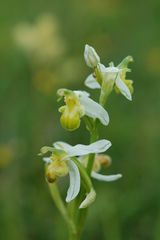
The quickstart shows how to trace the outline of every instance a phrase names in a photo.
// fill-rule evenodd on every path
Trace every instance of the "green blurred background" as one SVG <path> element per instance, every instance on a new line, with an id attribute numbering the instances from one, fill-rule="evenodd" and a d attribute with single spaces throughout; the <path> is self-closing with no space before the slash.
<path id="1" fill-rule="evenodd" d="M 95 47 L 105 65 L 112 60 L 117 64 L 127 55 L 132 55 L 135 61 L 132 65 L 132 72 L 129 77 L 134 80 L 135 91 L 132 102 L 127 101 L 123 96 L 114 94 L 110 98 L 107 108 L 111 121 L 109 126 L 106 130 L 102 129 L 102 136 L 112 141 L 113 146 L 108 152 L 112 157 L 113 163 L 108 173 L 122 172 L 123 176 L 122 180 L 112 183 L 104 183 L 94 182 L 98 197 L 95 204 L 91 207 L 83 237 L 84 240 L 92 239 L 119 240 L 160 240 L 160 120 L 160 4 L 159 0 L 134 1 L 130 0 L 83 0 L 79 1 L 69 0 L 36 0 L 32 1 L 6 0 L 1 3 L 0 14 L 0 27 L 1 31 L 0 46 L 0 173 L 0 239 L 7 240 L 18 240 L 35 239 L 39 240 L 66 239 L 67 230 L 64 223 L 52 202 L 44 177 L 43 163 L 37 154 L 43 145 L 49 145 L 56 140 L 64 140 L 72 144 L 83 143 L 88 143 L 88 134 L 83 126 L 73 133 L 69 133 L 62 129 L 59 122 L 58 105 L 56 99 L 56 89 L 63 87 L 77 89 L 81 88 L 87 90 L 83 85 L 83 81 L 90 71 L 86 66 L 83 57 L 84 44 L 88 43 Z M 97 96 L 97 92 L 92 92 L 92 96 Z"/>

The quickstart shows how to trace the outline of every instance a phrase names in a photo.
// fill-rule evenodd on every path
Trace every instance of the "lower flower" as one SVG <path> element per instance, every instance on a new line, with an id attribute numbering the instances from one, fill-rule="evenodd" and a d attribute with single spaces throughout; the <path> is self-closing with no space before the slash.
<path id="1" fill-rule="evenodd" d="M 83 182 L 87 181 L 86 180 L 87 173 L 82 171 L 86 171 L 81 164 L 79 160 L 80 157 L 85 156 L 92 153 L 96 154 L 105 152 L 111 145 L 110 141 L 103 139 L 88 145 L 84 145 L 80 144 L 73 146 L 67 143 L 63 142 L 55 142 L 52 147 L 45 146 L 41 148 L 41 152 L 40 155 L 43 155 L 49 152 L 51 153 L 50 157 L 44 157 L 43 159 L 46 164 L 46 177 L 48 182 L 53 183 L 57 180 L 57 178 L 66 176 L 68 173 L 70 180 L 70 184 L 68 189 L 66 198 L 66 202 L 72 201 L 78 194 L 80 190 L 80 186 L 81 178 L 83 178 Z M 104 181 L 113 181 L 118 179 L 122 176 L 120 174 L 105 176 L 100 174 L 94 171 L 93 170 L 91 176 L 96 179 Z M 93 202 L 93 199 L 95 199 L 95 195 L 94 190 L 90 183 L 86 198 L 79 207 L 83 208 L 86 207 Z M 76 160 L 75 162 L 74 157 Z"/>

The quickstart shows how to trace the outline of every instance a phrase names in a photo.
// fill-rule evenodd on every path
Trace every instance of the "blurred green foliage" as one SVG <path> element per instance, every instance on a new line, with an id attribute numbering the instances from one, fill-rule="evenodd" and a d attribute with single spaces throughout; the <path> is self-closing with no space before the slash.
<path id="1" fill-rule="evenodd" d="M 0 163 L 0 239 L 24 240 L 29 239 L 47 240 L 54 239 L 67 239 L 65 225 L 51 200 L 44 178 L 43 162 L 37 156 L 39 148 L 45 144 L 49 145 L 56 140 L 64 140 L 72 144 L 83 143 L 88 141 L 84 127 L 71 134 L 61 129 L 59 122 L 58 105 L 56 101 L 56 90 L 60 87 L 67 87 L 72 89 L 85 88 L 82 83 L 89 72 L 83 60 L 83 51 L 85 43 L 93 45 L 106 65 L 112 59 L 117 65 L 124 56 L 132 55 L 135 61 L 132 67 L 133 71 L 130 76 L 134 81 L 135 92 L 132 103 L 126 101 L 123 96 L 112 94 L 107 107 L 111 120 L 110 124 L 106 131 L 102 130 L 102 136 L 112 141 L 113 145 L 109 152 L 113 159 L 112 167 L 107 171 L 112 172 L 119 172 L 123 173 L 123 179 L 114 183 L 95 183 L 98 195 L 95 204 L 91 207 L 83 239 L 128 240 L 160 240 L 160 192 L 159 188 L 160 176 L 160 102 L 159 98 L 160 94 L 160 0 L 141 1 L 123 0 L 83 0 L 79 1 L 67 0 L 48 0 L 34 1 L 6 0 L 1 4 L 0 13 L 0 26 L 1 30 L 0 47 L 1 56 L 0 61 Z M 14 30 L 20 23 L 35 24 L 38 19 L 47 14 L 53 15 L 57 25 L 56 38 L 64 44 L 54 47 L 61 54 L 44 62 L 38 57 L 35 61 L 33 54 L 27 54 L 15 41 Z M 40 52 L 47 44 L 43 42 L 39 47 Z M 62 182 L 61 186 L 65 188 L 65 182 Z M 92 96 L 98 96 L 94 91 Z"/>

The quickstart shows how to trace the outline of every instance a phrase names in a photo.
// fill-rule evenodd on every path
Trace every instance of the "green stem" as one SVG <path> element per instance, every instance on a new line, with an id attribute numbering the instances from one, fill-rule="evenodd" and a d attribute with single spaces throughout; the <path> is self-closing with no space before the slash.
<path id="1" fill-rule="evenodd" d="M 99 136 L 98 135 L 97 124 L 97 120 L 96 122 L 95 120 L 94 127 L 90 133 L 90 143 L 92 143 L 96 141 L 96 139 L 97 141 Z M 91 153 L 89 156 L 87 167 L 87 172 L 89 176 L 90 176 L 93 166 L 95 155 L 94 153 Z"/>
<path id="2" fill-rule="evenodd" d="M 70 235 L 75 236 L 77 235 L 76 227 L 74 223 L 70 217 L 69 216 L 66 208 L 62 200 L 57 186 L 56 183 L 51 183 L 53 184 L 48 183 L 49 188 L 51 193 L 52 198 L 55 203 L 56 206 L 60 212 L 63 218 L 66 222 L 67 223 Z M 78 238 L 72 238 L 74 237 L 70 238 L 70 240 L 78 240 Z"/>
<path id="3" fill-rule="evenodd" d="M 81 209 L 79 210 L 78 221 L 78 230 L 79 236 L 81 235 L 83 230 L 87 215 L 88 209 L 89 208 L 84 208 L 86 209 Z M 92 143 L 96 141 L 97 139 L 98 141 L 98 134 L 97 125 L 97 121 L 95 121 L 92 129 L 90 129 L 90 143 Z M 87 167 L 87 175 L 90 176 L 93 166 L 95 155 L 96 154 L 90 154 L 89 157 Z M 82 200 L 85 196 L 85 192 L 87 192 L 82 190 L 82 192 L 80 197 Z"/>
<path id="4" fill-rule="evenodd" d="M 80 238 L 77 233 L 73 233 L 71 230 L 69 237 L 69 240 L 80 240 Z"/>

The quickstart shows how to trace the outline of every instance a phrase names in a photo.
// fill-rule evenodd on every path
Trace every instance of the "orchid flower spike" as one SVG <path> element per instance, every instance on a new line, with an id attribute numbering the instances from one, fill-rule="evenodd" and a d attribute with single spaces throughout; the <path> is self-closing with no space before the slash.
<path id="1" fill-rule="evenodd" d="M 61 123 L 62 126 L 66 129 L 70 131 L 72 131 L 80 127 L 80 119 L 85 115 L 86 115 L 94 120 L 99 119 L 102 124 L 106 126 L 109 122 L 109 117 L 107 111 L 99 104 L 90 98 L 88 93 L 84 91 L 74 91 L 66 89 L 59 89 L 57 93 L 60 98 L 64 97 L 64 101 L 66 105 L 59 108 L 59 112 L 63 113 L 62 114 L 60 119 Z"/>
<path id="2" fill-rule="evenodd" d="M 111 146 L 111 142 L 107 140 L 103 139 L 104 140 L 100 140 L 88 145 L 84 145 L 80 144 L 73 146 L 68 144 L 64 142 L 55 142 L 52 147 L 48 147 L 46 146 L 41 148 L 41 155 L 42 155 L 48 152 L 52 152 L 50 157 L 44 157 L 43 159 L 46 164 L 46 177 L 49 183 L 50 182 L 54 182 L 58 177 L 62 177 L 67 175 L 68 174 L 69 174 L 70 180 L 70 184 L 69 188 L 67 192 L 66 202 L 69 202 L 73 200 L 78 194 L 80 190 L 80 174 L 78 166 L 75 163 L 72 158 L 75 157 L 83 156 L 91 153 L 95 153 L 95 154 L 104 152 Z"/>

